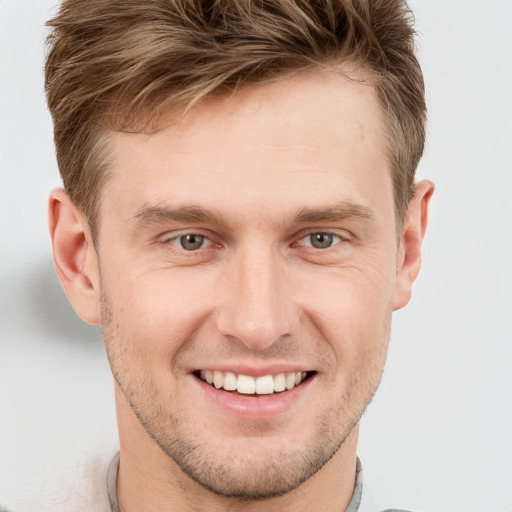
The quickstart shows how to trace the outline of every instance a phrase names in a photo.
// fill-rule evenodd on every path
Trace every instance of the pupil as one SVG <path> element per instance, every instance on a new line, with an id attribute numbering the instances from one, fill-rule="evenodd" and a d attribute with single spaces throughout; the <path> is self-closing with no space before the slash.
<path id="1" fill-rule="evenodd" d="M 331 246 L 332 245 L 333 237 L 332 235 L 325 233 L 317 233 L 313 235 L 311 235 L 311 243 L 313 247 L 318 248 L 327 248 Z"/>
<path id="2" fill-rule="evenodd" d="M 183 248 L 187 250 L 192 250 L 200 248 L 203 242 L 204 238 L 204 237 L 199 235 L 189 234 L 190 235 L 185 235 L 181 237 L 180 241 Z"/>

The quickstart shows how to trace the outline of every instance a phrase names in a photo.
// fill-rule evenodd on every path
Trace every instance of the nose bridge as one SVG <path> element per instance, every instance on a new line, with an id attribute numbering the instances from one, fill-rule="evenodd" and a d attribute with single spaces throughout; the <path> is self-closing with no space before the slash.
<path id="1" fill-rule="evenodd" d="M 279 339 L 292 333 L 294 314 L 291 295 L 287 285 L 287 280 L 279 254 L 267 243 L 258 243 L 239 250 L 227 270 L 227 298 L 218 314 L 218 327 L 223 335 L 234 337 L 249 348 L 256 350 L 263 350 L 269 347 Z"/>

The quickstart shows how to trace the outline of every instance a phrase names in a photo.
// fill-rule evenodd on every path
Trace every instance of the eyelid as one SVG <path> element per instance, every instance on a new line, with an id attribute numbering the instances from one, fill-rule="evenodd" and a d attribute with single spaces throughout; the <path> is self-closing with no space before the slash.
<path id="1" fill-rule="evenodd" d="M 205 233 L 204 230 L 198 229 L 186 229 L 176 232 L 166 232 L 159 236 L 157 240 L 159 244 L 166 245 L 171 244 L 181 250 L 185 251 L 185 249 L 178 246 L 178 244 L 173 242 L 178 241 L 182 236 L 191 235 L 201 236 L 205 239 L 206 245 L 200 248 L 201 249 L 206 249 L 215 246 L 219 246 L 224 245 L 219 242 L 215 241 L 215 237 L 210 233 Z M 303 230 L 295 236 L 292 245 L 298 245 L 304 239 L 312 235 L 320 233 L 330 235 L 340 240 L 325 250 L 338 245 L 343 242 L 347 242 L 351 240 L 350 234 L 345 231 L 341 232 L 334 229 L 329 229 L 313 228 L 311 229 Z M 191 253 L 199 251 L 198 249 L 195 251 L 186 251 Z"/>
<path id="2" fill-rule="evenodd" d="M 211 233 L 205 233 L 204 230 L 198 229 L 184 229 L 184 230 L 168 232 L 164 233 L 157 238 L 157 243 L 168 247 L 170 246 L 174 249 L 192 254 L 201 250 L 208 249 L 216 245 L 221 245 L 215 241 Z M 195 250 L 190 250 L 188 251 L 179 245 L 179 239 L 187 235 L 193 235 L 203 237 L 205 245 Z"/>
<path id="3" fill-rule="evenodd" d="M 210 240 L 212 239 L 211 234 L 205 232 L 204 230 L 200 229 L 180 229 L 167 231 L 162 233 L 163 234 L 158 235 L 157 240 L 160 242 L 168 242 L 172 240 L 178 239 L 183 236 L 192 235 L 201 236 Z"/>
<path id="4" fill-rule="evenodd" d="M 195 252 L 210 247 L 212 243 L 210 239 L 203 235 L 199 235 L 195 233 L 187 233 L 187 234 L 174 237 L 170 239 L 170 243 L 174 244 L 181 250 L 185 250 L 188 252 Z M 190 249 L 188 250 L 182 246 L 181 241 L 182 237 L 186 237 L 189 235 L 201 238 L 201 246 L 194 249 Z"/>
<path id="5" fill-rule="evenodd" d="M 350 240 L 350 237 L 345 232 L 341 233 L 335 230 L 329 229 L 323 229 L 311 229 L 304 232 L 299 233 L 295 240 L 294 244 L 300 245 L 299 242 L 315 234 L 323 234 L 330 235 L 334 237 L 339 239 L 339 242 L 334 243 L 326 249 L 322 249 L 325 251 L 342 243 Z M 304 245 L 300 244 L 303 247 L 311 247 L 311 245 Z M 314 248 L 318 251 L 319 249 Z"/>

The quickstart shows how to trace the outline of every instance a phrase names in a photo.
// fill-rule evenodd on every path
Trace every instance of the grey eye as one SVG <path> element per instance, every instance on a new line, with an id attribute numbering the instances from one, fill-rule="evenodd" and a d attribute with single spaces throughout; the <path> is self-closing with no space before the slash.
<path id="1" fill-rule="evenodd" d="M 324 249 L 330 247 L 333 243 L 333 235 L 328 233 L 316 233 L 309 235 L 310 243 L 312 247 L 320 249 Z"/>
<path id="2" fill-rule="evenodd" d="M 188 234 L 179 237 L 179 241 L 182 248 L 189 251 L 196 250 L 202 247 L 205 240 L 205 237 L 201 235 L 192 234 Z"/>

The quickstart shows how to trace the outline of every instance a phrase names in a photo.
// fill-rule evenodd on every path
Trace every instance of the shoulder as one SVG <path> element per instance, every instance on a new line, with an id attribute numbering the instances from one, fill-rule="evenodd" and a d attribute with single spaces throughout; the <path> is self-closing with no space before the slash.
<path id="1" fill-rule="evenodd" d="M 40 511 L 45 512 L 90 512 L 110 512 L 111 508 L 108 493 L 107 484 L 109 469 L 112 461 L 116 455 L 116 450 L 96 456 L 83 458 L 63 464 L 49 475 L 40 495 Z"/>

